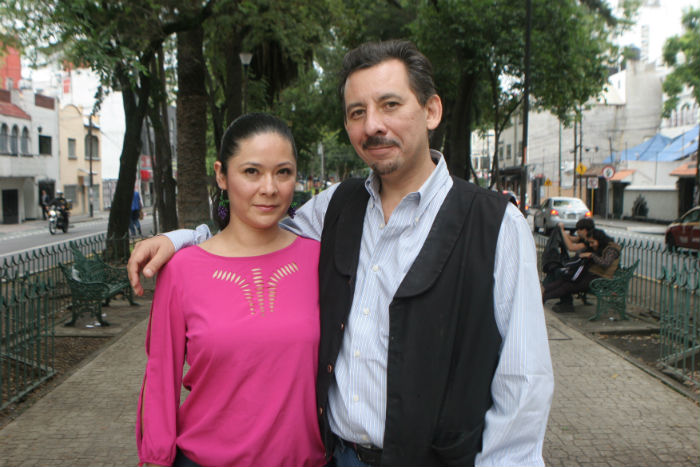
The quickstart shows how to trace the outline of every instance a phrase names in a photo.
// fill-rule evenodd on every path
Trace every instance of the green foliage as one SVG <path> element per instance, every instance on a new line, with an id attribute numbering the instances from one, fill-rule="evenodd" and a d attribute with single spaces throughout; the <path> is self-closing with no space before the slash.
<path id="1" fill-rule="evenodd" d="M 700 103 L 700 9 L 691 9 L 683 15 L 682 23 L 684 28 L 683 34 L 669 38 L 664 46 L 663 57 L 666 64 L 674 69 L 667 77 L 663 84 L 663 89 L 669 98 L 664 104 L 663 116 L 668 118 L 679 103 L 679 96 L 686 86 L 690 89 L 695 102 Z"/>

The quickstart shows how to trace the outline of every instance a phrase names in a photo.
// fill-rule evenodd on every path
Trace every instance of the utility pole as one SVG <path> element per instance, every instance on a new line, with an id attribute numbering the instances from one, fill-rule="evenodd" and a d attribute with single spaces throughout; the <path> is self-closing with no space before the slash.
<path id="1" fill-rule="evenodd" d="M 94 111 L 89 115 L 88 136 L 88 143 L 89 165 L 89 190 L 88 194 L 89 206 L 89 216 L 93 217 L 94 212 L 93 211 L 93 137 L 92 133 L 93 127 L 93 121 Z"/>

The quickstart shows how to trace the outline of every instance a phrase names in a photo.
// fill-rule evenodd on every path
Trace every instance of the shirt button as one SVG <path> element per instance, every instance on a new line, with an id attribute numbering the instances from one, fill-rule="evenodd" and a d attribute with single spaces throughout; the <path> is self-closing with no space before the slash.
<path id="1" fill-rule="evenodd" d="M 364 308 L 363 310 L 363 314 L 366 315 L 370 314 L 369 313 L 369 309 L 368 308 Z"/>
<path id="2" fill-rule="evenodd" d="M 386 226 L 385 225 L 384 223 L 380 223 L 379 226 L 380 229 L 382 229 Z"/>
<path id="3" fill-rule="evenodd" d="M 372 266 L 372 270 L 375 272 L 377 272 L 379 270 L 379 266 L 375 264 L 376 265 Z"/>
<path id="4" fill-rule="evenodd" d="M 328 373 L 332 373 L 333 369 L 333 367 L 330 363 L 327 367 L 327 369 Z"/>
<path id="5" fill-rule="evenodd" d="M 416 222 L 414 223 L 418 223 L 419 221 L 419 217 L 415 217 L 414 221 Z"/>
<path id="6" fill-rule="evenodd" d="M 360 355 L 360 351 L 358 350 L 357 350 L 354 352 L 354 356 L 357 357 L 361 356 Z"/>
<path id="7" fill-rule="evenodd" d="M 363 433 L 362 438 L 364 441 L 369 441 L 369 436 L 365 434 L 364 435 Z"/>
<path id="8" fill-rule="evenodd" d="M 359 396 L 357 395 L 353 395 L 353 400 L 354 402 L 358 402 L 359 400 Z"/>

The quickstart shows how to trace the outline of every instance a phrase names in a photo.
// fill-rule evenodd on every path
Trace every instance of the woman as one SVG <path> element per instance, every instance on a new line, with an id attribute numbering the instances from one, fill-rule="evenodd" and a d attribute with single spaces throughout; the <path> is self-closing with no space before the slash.
<path id="1" fill-rule="evenodd" d="M 587 267 L 574 282 L 567 279 L 559 279 L 545 285 L 543 291 L 543 303 L 552 298 L 558 298 L 569 294 L 587 291 L 592 280 L 599 277 L 612 278 L 615 271 L 619 265 L 620 253 L 621 247 L 615 243 L 602 229 L 593 229 L 590 234 L 587 241 L 589 250 L 579 253 L 580 257 L 586 259 Z"/>
<path id="2" fill-rule="evenodd" d="M 178 252 L 158 276 L 146 343 L 148 359 L 138 410 L 136 433 L 140 462 L 161 465 L 245 466 L 323 465 L 325 461 L 315 410 L 315 382 L 319 333 L 318 283 L 317 272 L 319 243 L 282 230 L 277 222 L 287 214 L 293 195 L 296 177 L 296 150 L 290 129 L 280 120 L 267 114 L 249 114 L 235 120 L 225 133 L 215 169 L 219 192 L 213 206 L 222 231 L 204 243 Z M 181 385 L 191 392 L 180 407 Z M 183 379 L 182 375 L 185 360 L 191 366 Z"/>

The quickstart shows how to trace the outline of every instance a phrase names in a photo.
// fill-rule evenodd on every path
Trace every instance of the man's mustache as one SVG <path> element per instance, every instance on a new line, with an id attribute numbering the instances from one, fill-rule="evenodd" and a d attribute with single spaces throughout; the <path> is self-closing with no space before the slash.
<path id="1" fill-rule="evenodd" d="M 392 146 L 401 147 L 398 141 L 380 136 L 370 136 L 363 142 L 362 147 L 363 149 L 367 149 L 375 147 L 381 147 Z"/>

